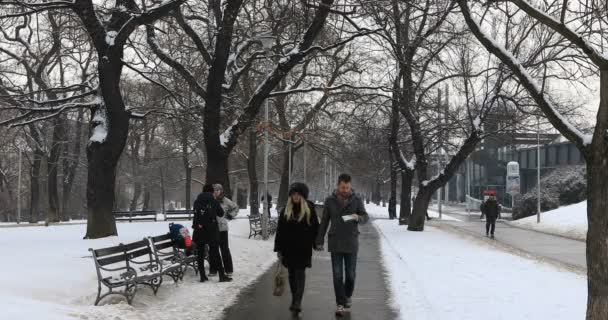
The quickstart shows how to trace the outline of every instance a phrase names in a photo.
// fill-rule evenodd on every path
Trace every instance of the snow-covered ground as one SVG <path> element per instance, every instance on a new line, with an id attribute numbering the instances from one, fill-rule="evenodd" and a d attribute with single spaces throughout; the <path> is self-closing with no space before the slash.
<path id="1" fill-rule="evenodd" d="M 510 223 L 516 226 L 558 235 L 580 240 L 585 240 L 587 232 L 587 202 L 585 201 L 576 204 L 562 207 L 549 211 L 541 213 L 541 224 L 537 223 L 537 217 L 533 216 L 511 222 Z"/>
<path id="2" fill-rule="evenodd" d="M 231 221 L 230 244 L 235 266 L 234 282 L 218 284 L 217 279 L 201 284 L 190 268 L 177 288 L 170 279 L 166 278 L 156 297 L 149 288 L 139 288 L 132 307 L 118 299 L 119 303 L 110 303 L 97 307 L 93 306 L 97 288 L 95 268 L 87 248 L 100 248 L 142 239 L 147 236 L 160 234 L 168 232 L 167 222 L 118 223 L 119 236 L 95 240 L 82 240 L 87 225 L 62 225 L 46 227 L 20 227 L 0 229 L 0 301 L 1 319 L 8 319 L 130 319 L 173 319 L 177 318 L 192 319 L 216 319 L 225 307 L 232 303 L 240 290 L 249 284 L 270 267 L 275 260 L 271 241 L 248 240 L 249 226 L 247 218 Z M 188 228 L 190 222 L 183 222 Z"/>
<path id="3" fill-rule="evenodd" d="M 584 319 L 586 304 L 586 280 L 584 276 L 558 269 L 552 266 L 518 256 L 504 251 L 478 240 L 466 238 L 428 226 L 424 232 L 408 232 L 390 221 L 377 219 L 374 224 L 381 233 L 381 244 L 384 262 L 387 268 L 393 298 L 392 302 L 400 312 L 401 319 L 432 320 L 488 320 L 538 319 L 569 320 Z"/>
<path id="4" fill-rule="evenodd" d="M 388 207 L 384 207 L 380 206 L 370 203 L 365 205 L 366 209 L 368 213 L 371 218 L 382 219 L 388 219 Z M 430 217 L 438 219 L 440 214 L 435 210 L 429 209 L 428 212 Z M 443 213 L 442 217 L 442 220 L 460 221 L 459 220 Z M 396 208 L 397 216 L 399 215 L 400 205 L 397 205 Z"/>

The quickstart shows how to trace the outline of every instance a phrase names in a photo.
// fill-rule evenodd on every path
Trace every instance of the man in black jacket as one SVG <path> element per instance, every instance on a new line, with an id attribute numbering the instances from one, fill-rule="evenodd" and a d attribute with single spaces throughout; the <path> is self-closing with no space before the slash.
<path id="1" fill-rule="evenodd" d="M 328 250 L 331 254 L 334 287 L 337 307 L 336 316 L 342 316 L 346 309 L 350 308 L 355 285 L 357 255 L 358 251 L 358 225 L 366 223 L 369 219 L 362 200 L 351 190 L 351 177 L 347 174 L 341 174 L 338 179 L 338 189 L 325 200 L 323 212 L 317 240 L 317 250 L 322 250 L 325 236 L 329 229 L 328 242 Z"/>
<path id="2" fill-rule="evenodd" d="M 494 196 L 490 196 L 481 206 L 482 215 L 486 215 L 486 236 L 488 237 L 494 238 L 496 220 L 497 220 L 500 214 L 500 207 Z"/>
<path id="3" fill-rule="evenodd" d="M 209 260 L 211 269 L 219 271 L 219 282 L 225 282 L 232 281 L 232 278 L 226 276 L 219 251 L 219 230 L 217 217 L 224 217 L 224 212 L 219 202 L 215 199 L 213 194 L 214 190 L 212 185 L 207 184 L 203 188 L 203 192 L 199 194 L 194 203 L 193 232 L 193 241 L 197 244 L 198 252 L 198 262 L 200 277 L 200 281 L 204 282 L 208 280 L 204 267 L 204 254 L 206 244 L 209 248 Z"/>

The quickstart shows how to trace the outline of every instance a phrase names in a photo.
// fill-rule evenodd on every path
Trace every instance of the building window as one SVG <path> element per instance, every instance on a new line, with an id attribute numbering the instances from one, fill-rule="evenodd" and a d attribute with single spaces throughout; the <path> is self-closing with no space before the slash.
<path id="1" fill-rule="evenodd" d="M 537 154 L 536 150 L 528 150 L 529 168 L 536 168 L 537 162 Z"/>
<path id="2" fill-rule="evenodd" d="M 563 165 L 565 165 L 569 163 L 568 154 L 568 145 L 562 145 L 560 146 L 559 147 L 559 159 L 558 164 Z"/>
<path id="3" fill-rule="evenodd" d="M 551 166 L 555 166 L 557 163 L 557 151 L 555 146 L 553 146 L 548 148 L 548 161 L 547 165 L 551 167 Z"/>

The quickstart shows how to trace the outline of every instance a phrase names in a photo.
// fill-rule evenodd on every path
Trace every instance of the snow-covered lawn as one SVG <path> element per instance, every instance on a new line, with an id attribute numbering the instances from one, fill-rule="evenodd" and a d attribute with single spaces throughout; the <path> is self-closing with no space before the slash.
<path id="1" fill-rule="evenodd" d="M 249 284 L 270 267 L 275 260 L 275 255 L 272 251 L 272 241 L 248 240 L 249 226 L 247 218 L 231 221 L 230 244 L 235 266 L 234 282 L 226 284 L 217 282 L 217 277 L 206 283 L 200 283 L 190 268 L 177 288 L 167 276 L 156 297 L 149 288 L 140 288 L 131 307 L 120 299 L 118 304 L 107 304 L 97 307 L 93 306 L 97 288 L 95 268 L 87 248 L 100 248 L 142 239 L 147 236 L 160 234 L 168 232 L 167 222 L 145 223 L 118 223 L 119 236 L 95 240 L 82 240 L 87 225 L 66 225 L 46 227 L 28 227 L 0 228 L 0 300 L 0 318 L 5 319 L 125 319 L 216 319 L 225 307 L 232 303 L 241 289 Z M 184 225 L 189 227 L 190 222 L 184 221 Z"/>
<path id="2" fill-rule="evenodd" d="M 457 235 L 428 226 L 424 232 L 407 232 L 401 227 L 387 220 L 377 220 L 373 223 L 381 233 L 381 244 L 384 262 L 387 268 L 394 304 L 400 312 L 401 319 L 432 320 L 489 320 L 537 319 L 568 320 L 584 319 L 586 304 L 586 281 L 585 277 L 506 252 L 478 240 L 463 238 Z"/>
<path id="3" fill-rule="evenodd" d="M 371 218 L 382 219 L 388 219 L 388 207 L 384 207 L 380 206 L 370 203 L 365 205 L 366 209 L 368 213 Z M 440 214 L 435 210 L 429 209 L 428 212 L 430 217 L 438 219 Z M 448 215 L 447 215 L 443 213 L 442 220 L 461 221 Z M 399 215 L 400 205 L 396 205 L 397 216 Z"/>
<path id="4" fill-rule="evenodd" d="M 576 204 L 562 207 L 549 211 L 541 213 L 541 224 L 537 223 L 537 217 L 533 216 L 511 222 L 510 223 L 516 226 L 558 235 L 580 240 L 585 240 L 587 232 L 587 202 L 585 201 Z"/>

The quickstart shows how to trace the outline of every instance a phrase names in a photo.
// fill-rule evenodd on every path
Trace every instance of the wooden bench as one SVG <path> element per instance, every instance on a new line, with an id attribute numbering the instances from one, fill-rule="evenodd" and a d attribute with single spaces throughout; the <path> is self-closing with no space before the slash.
<path id="1" fill-rule="evenodd" d="M 167 275 L 172 276 L 176 284 L 178 279 L 177 274 L 182 272 L 180 263 L 165 264 L 161 262 L 159 257 L 152 248 L 149 239 L 143 239 L 143 240 L 127 244 L 119 244 L 118 246 L 94 250 L 90 248 L 96 268 L 98 279 L 98 293 L 95 302 L 96 306 L 103 298 L 112 295 L 119 295 L 124 296 L 129 304 L 131 304 L 139 285 L 145 285 L 150 287 L 156 295 L 163 281 L 163 275 Z M 108 292 L 101 294 L 102 290 L 102 285 L 108 288 Z M 122 290 L 114 291 L 121 288 Z"/>
<path id="2" fill-rule="evenodd" d="M 258 235 L 262 236 L 262 216 L 260 215 L 248 215 L 250 230 L 249 238 L 254 237 Z M 278 226 L 277 220 L 275 219 L 269 219 L 268 223 L 269 231 L 270 234 L 275 234 Z"/>
<path id="3" fill-rule="evenodd" d="M 187 254 L 185 249 L 178 248 L 175 243 L 171 238 L 170 233 L 167 234 L 151 237 L 149 239 L 161 264 L 166 265 L 173 265 L 177 263 L 181 266 L 179 270 L 171 271 L 166 271 L 165 273 L 172 277 L 176 281 L 176 279 L 183 280 L 184 274 L 188 267 L 191 267 L 198 275 L 197 255 L 193 253 L 189 255 Z"/>
<path id="4" fill-rule="evenodd" d="M 192 210 L 167 210 L 165 213 L 166 219 L 164 220 L 192 220 Z"/>
<path id="5" fill-rule="evenodd" d="M 157 215 L 156 211 L 147 210 L 145 211 L 115 211 L 114 216 L 116 221 L 126 221 L 130 222 L 135 221 L 157 221 Z"/>

